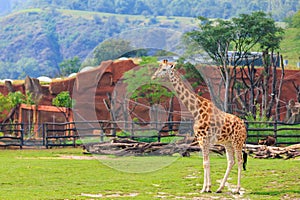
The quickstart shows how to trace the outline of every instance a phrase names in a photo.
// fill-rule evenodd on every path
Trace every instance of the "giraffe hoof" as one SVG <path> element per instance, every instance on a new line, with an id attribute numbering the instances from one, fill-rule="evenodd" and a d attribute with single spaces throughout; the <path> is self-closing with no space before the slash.
<path id="1" fill-rule="evenodd" d="M 200 193 L 212 193 L 212 191 L 211 190 L 207 190 L 203 189 L 203 191 L 202 189 Z"/>
<path id="2" fill-rule="evenodd" d="M 216 193 L 222 193 L 222 190 L 217 190 Z"/>
<path id="3" fill-rule="evenodd" d="M 241 194 L 240 191 L 232 191 L 233 194 L 237 194 L 240 195 Z"/>

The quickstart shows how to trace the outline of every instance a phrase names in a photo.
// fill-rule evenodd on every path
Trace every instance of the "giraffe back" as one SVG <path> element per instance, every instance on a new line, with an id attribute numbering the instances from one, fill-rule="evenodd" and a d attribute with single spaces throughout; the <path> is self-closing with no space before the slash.
<path id="1" fill-rule="evenodd" d="M 215 106 L 212 102 L 202 97 L 198 97 L 199 101 L 198 102 L 199 106 L 193 114 L 195 120 L 194 129 L 195 135 L 201 143 L 201 141 L 205 140 L 213 144 L 222 144 L 231 143 L 242 147 L 247 137 L 246 128 L 243 120 L 236 116 L 222 111 Z"/>

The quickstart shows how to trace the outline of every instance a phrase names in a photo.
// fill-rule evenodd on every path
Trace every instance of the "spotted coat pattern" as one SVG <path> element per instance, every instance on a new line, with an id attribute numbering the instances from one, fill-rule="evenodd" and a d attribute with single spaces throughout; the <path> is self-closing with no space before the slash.
<path id="1" fill-rule="evenodd" d="M 174 65 L 165 60 L 160 65 L 158 69 L 152 77 L 152 79 L 159 77 L 168 77 L 174 88 L 177 94 L 177 96 L 190 112 L 194 119 L 194 132 L 203 154 L 204 180 L 203 188 L 201 192 L 210 192 L 211 185 L 210 172 L 209 151 L 209 147 L 214 144 L 220 144 L 224 146 L 226 150 L 227 159 L 228 163 L 226 172 L 217 192 L 221 192 L 224 187 L 231 169 L 235 162 L 235 154 L 238 161 L 238 180 L 236 192 L 239 194 L 241 177 L 241 169 L 243 164 L 242 149 L 246 139 L 246 129 L 243 120 L 234 115 L 226 113 L 217 108 L 212 102 L 194 93 L 190 88 L 186 86 L 182 79 L 180 74 L 174 69 Z"/>

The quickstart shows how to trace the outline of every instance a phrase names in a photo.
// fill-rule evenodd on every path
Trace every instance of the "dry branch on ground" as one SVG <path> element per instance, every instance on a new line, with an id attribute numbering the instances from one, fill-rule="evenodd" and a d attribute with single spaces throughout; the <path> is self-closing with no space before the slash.
<path id="1" fill-rule="evenodd" d="M 186 140 L 182 140 L 172 143 L 153 142 L 149 143 L 145 142 L 140 142 L 129 139 L 125 139 L 115 138 L 108 142 L 88 144 L 84 145 L 85 150 L 89 153 L 98 154 L 107 154 L 120 156 L 137 155 L 172 155 L 178 153 L 184 156 L 189 156 L 191 152 L 199 151 L 201 150 L 197 142 L 189 142 Z M 223 146 L 218 145 L 214 145 L 216 146 L 211 147 L 211 151 L 223 155 L 225 151 Z"/>
<path id="2" fill-rule="evenodd" d="M 122 156 L 128 156 L 132 155 L 136 156 L 145 155 L 172 155 L 178 153 L 184 156 L 189 156 L 191 151 L 192 152 L 202 151 L 197 142 L 190 139 L 185 139 L 177 141 L 173 143 L 151 142 L 150 143 L 137 141 L 125 138 L 113 138 L 111 141 L 98 143 L 85 144 L 84 147 L 87 153 L 98 154 L 104 154 Z M 246 147 L 247 153 L 251 156 L 255 158 L 278 158 L 287 159 L 294 158 L 300 156 L 300 144 L 293 145 L 285 147 L 278 147 L 262 145 L 254 145 L 248 144 L 244 147 Z M 210 151 L 222 155 L 225 153 L 225 148 L 220 145 L 215 145 L 210 148 Z"/>
<path id="3" fill-rule="evenodd" d="M 285 147 L 280 147 L 261 145 L 252 145 L 248 144 L 246 145 L 247 151 L 252 157 L 257 158 L 278 158 L 287 159 L 294 158 L 300 156 L 300 144 L 297 144 Z"/>

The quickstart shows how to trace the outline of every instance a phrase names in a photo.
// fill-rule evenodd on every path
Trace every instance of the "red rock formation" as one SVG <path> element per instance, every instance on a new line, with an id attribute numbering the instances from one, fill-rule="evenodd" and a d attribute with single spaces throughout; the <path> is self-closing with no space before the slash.
<path id="1" fill-rule="evenodd" d="M 134 68 L 137 66 L 132 60 L 125 60 L 121 61 L 108 61 L 102 62 L 100 66 L 92 70 L 80 73 L 78 73 L 76 77 L 53 81 L 50 85 L 43 85 L 42 90 L 43 96 L 38 105 L 52 105 L 52 99 L 58 94 L 63 91 L 69 91 L 72 96 L 76 96 L 76 108 L 74 112 L 83 117 L 82 120 L 105 120 L 110 119 L 110 114 L 104 104 L 103 99 L 108 99 L 107 93 L 112 94 L 118 81 L 121 81 L 122 77 L 125 72 Z M 282 89 L 281 102 L 282 107 L 281 112 L 282 112 L 281 119 L 283 121 L 286 110 L 285 105 L 291 99 L 296 99 L 296 92 L 292 84 L 293 80 L 296 84 L 300 85 L 300 80 L 296 74 L 300 75 L 300 71 L 292 70 L 285 70 L 285 77 Z M 149 109 L 142 106 L 136 106 L 136 113 L 146 120 L 149 119 Z M 207 88 L 202 86 L 196 90 L 200 90 L 205 98 L 211 98 Z M 13 85 L 13 90 L 25 93 L 25 89 L 24 84 L 20 84 L 16 85 Z M 9 92 L 8 88 L 4 84 L 0 86 L 0 93 L 7 95 Z M 174 110 L 180 111 L 180 104 L 175 99 L 174 104 Z M 215 74 L 219 71 L 213 70 L 207 74 L 213 77 L 220 77 Z M 180 113 L 175 113 L 174 120 L 180 120 Z M 219 85 L 219 79 L 217 78 L 215 84 Z M 280 76 L 280 69 L 278 72 L 278 76 Z M 166 106 L 168 106 L 168 102 L 166 102 Z"/>

